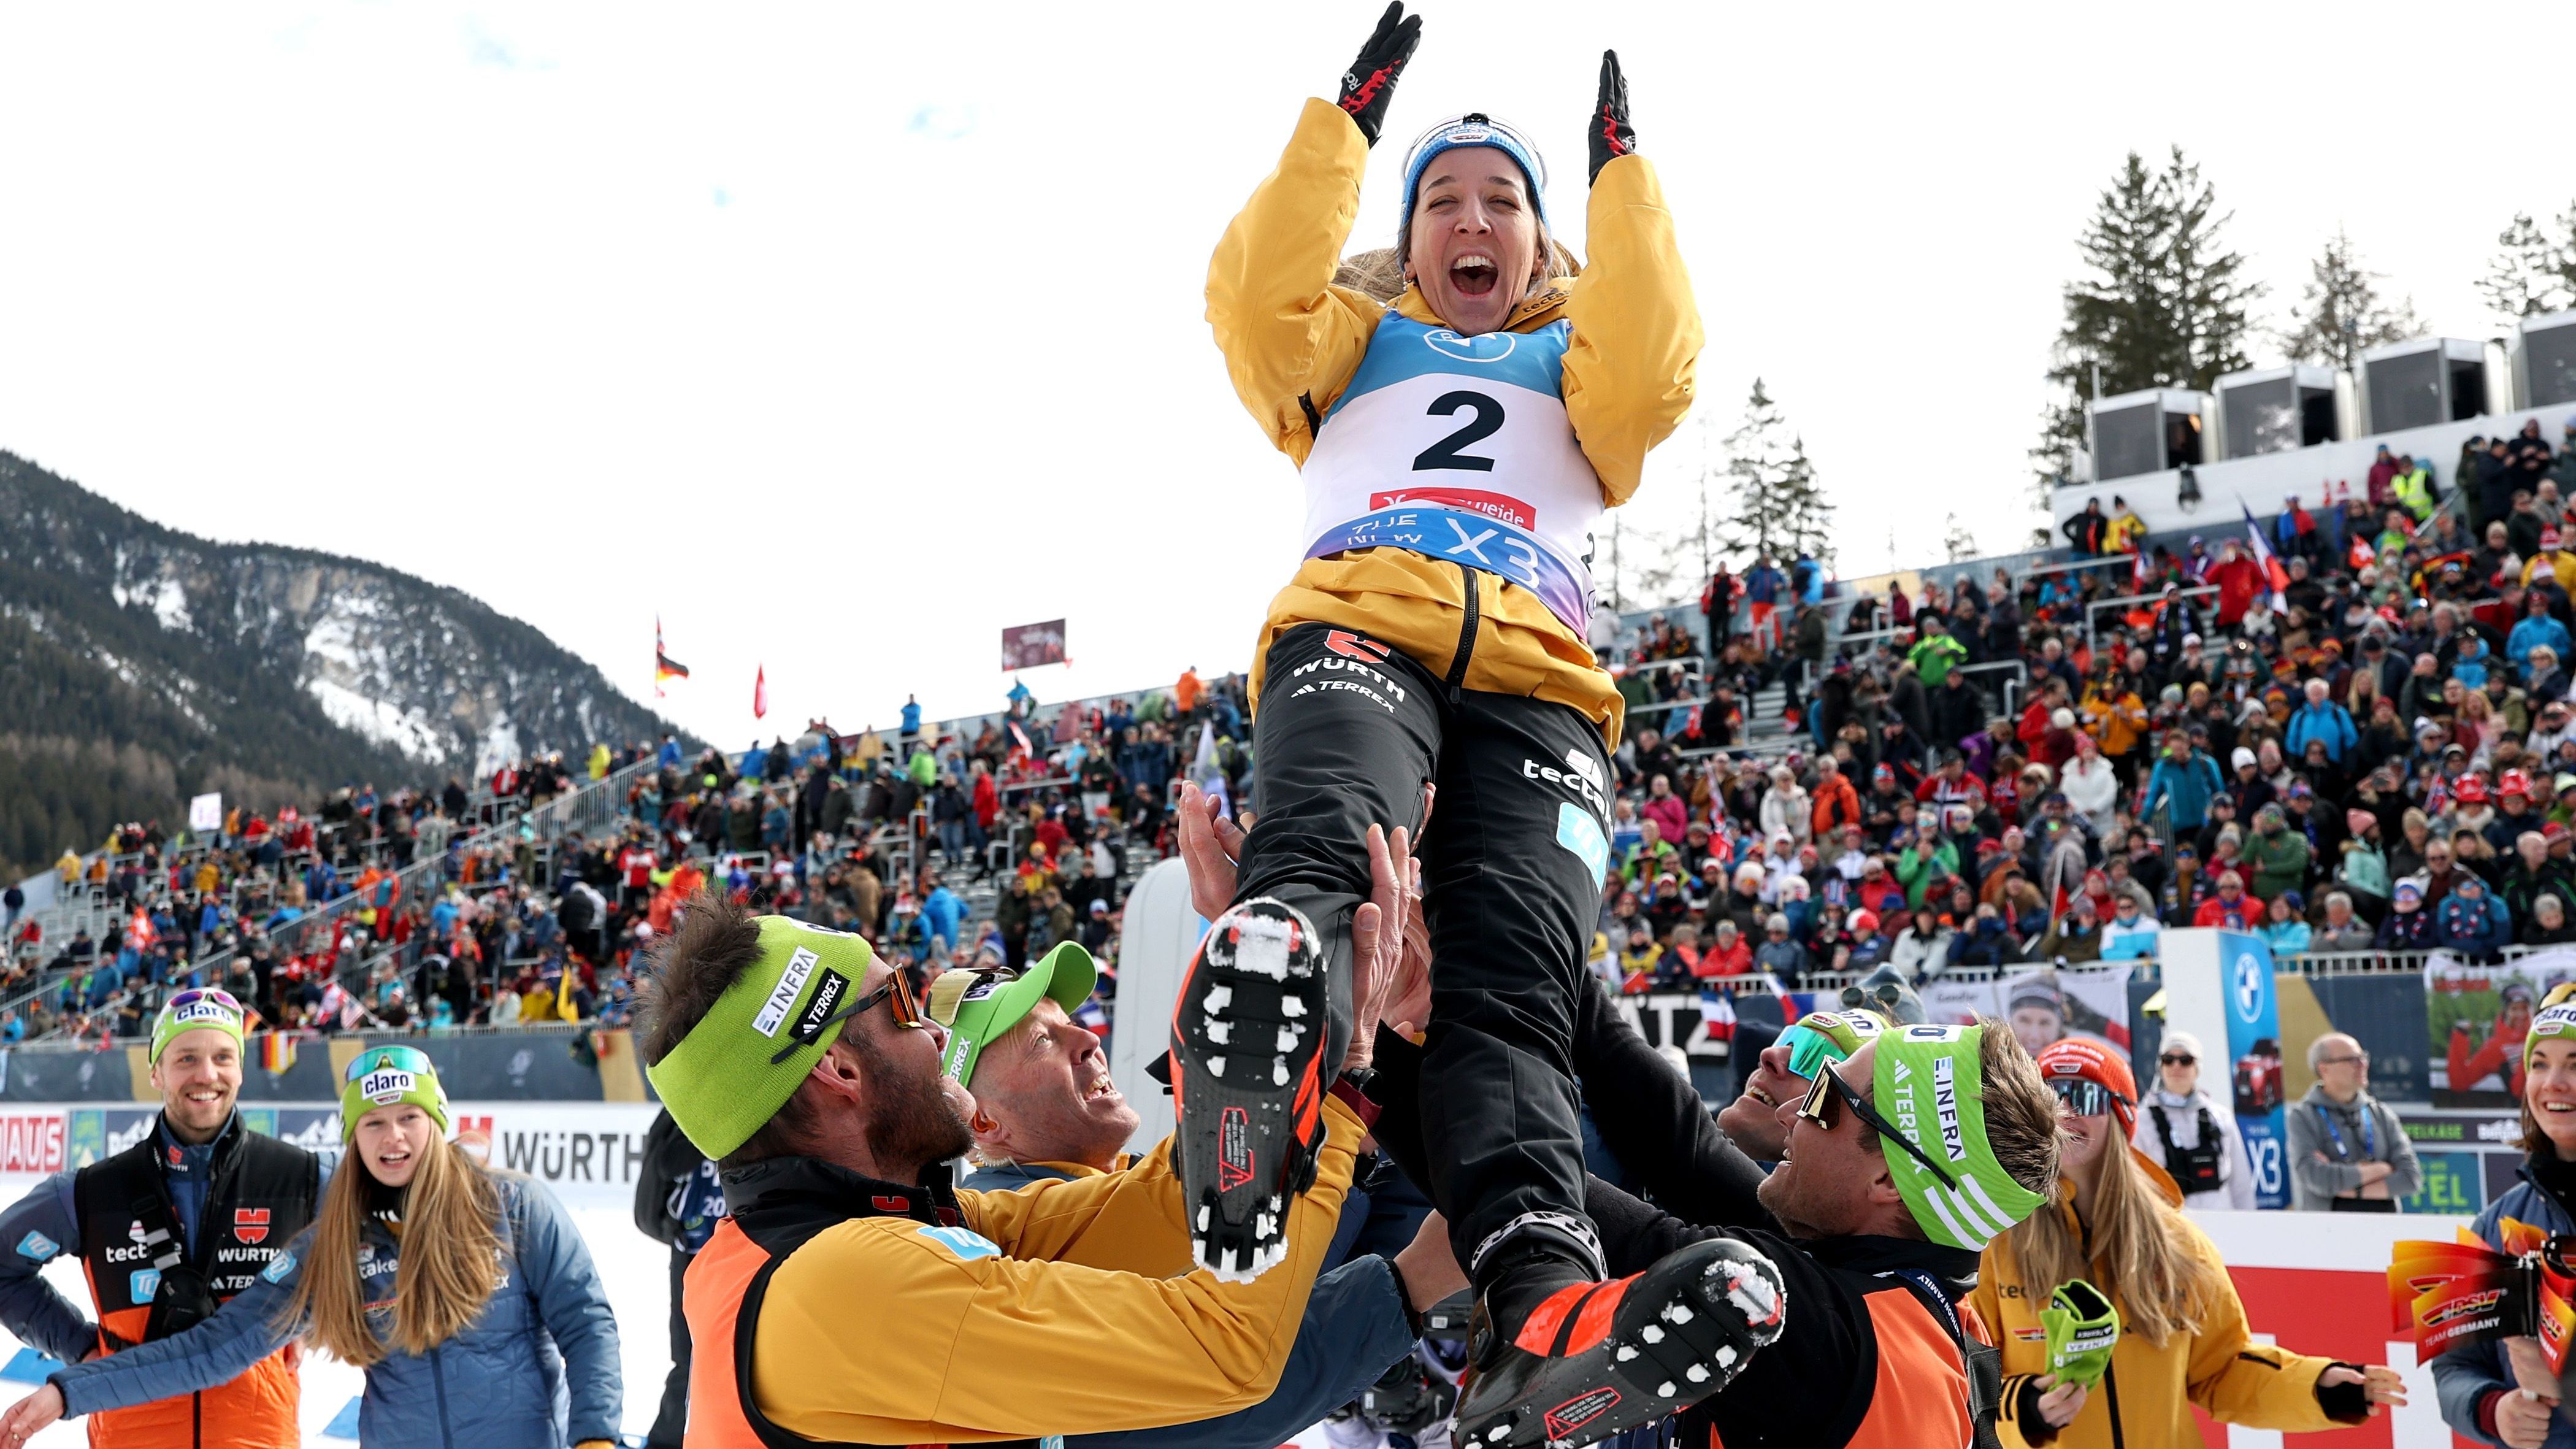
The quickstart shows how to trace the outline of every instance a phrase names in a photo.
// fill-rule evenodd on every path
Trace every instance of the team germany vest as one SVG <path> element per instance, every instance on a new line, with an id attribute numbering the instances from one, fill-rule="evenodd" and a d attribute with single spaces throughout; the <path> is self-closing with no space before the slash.
<path id="1" fill-rule="evenodd" d="M 1562 366 L 1572 327 L 1561 319 L 1529 333 L 1499 332 L 1469 337 L 1390 312 L 1379 324 L 1351 383 L 1315 427 L 1315 443 L 1301 471 L 1306 491 L 1306 558 L 1387 545 L 1490 572 L 1530 590 L 1580 638 L 1589 620 L 1594 527 L 1604 509 L 1600 482 L 1574 435 L 1562 395 Z"/>
<path id="2" fill-rule="evenodd" d="M 175 1209 L 157 1156 L 167 1150 L 157 1126 L 136 1146 L 78 1171 L 74 1180 L 74 1209 L 80 1235 L 82 1265 L 96 1308 L 102 1354 L 182 1331 L 249 1286 L 314 1216 L 320 1185 L 318 1161 L 309 1153 L 234 1123 L 214 1152 L 198 1238 L 182 1251 Z M 298 1379 L 279 1352 L 219 1387 L 90 1416 L 90 1437 L 95 1449 L 215 1449 L 298 1449 Z"/>
<path id="3" fill-rule="evenodd" d="M 946 1185 L 906 1188 L 883 1183 L 864 1200 L 819 1189 L 793 1161 L 771 1165 L 773 1174 L 788 1190 L 747 1203 L 735 1202 L 734 1215 L 722 1218 L 685 1273 L 682 1303 L 693 1343 L 684 1449 L 809 1449 L 818 1444 L 776 1424 L 758 1409 L 753 1392 L 754 1335 L 768 1286 L 777 1268 L 812 1238 L 835 1223 L 863 1217 L 897 1215 L 932 1225 L 954 1226 L 964 1221 Z M 976 1449 L 1060 1449 L 1061 1439 L 993 1441 Z M 908 1446 L 912 1449 L 947 1449 L 943 1446 Z M 834 1445 L 827 1449 L 873 1449 Z"/>

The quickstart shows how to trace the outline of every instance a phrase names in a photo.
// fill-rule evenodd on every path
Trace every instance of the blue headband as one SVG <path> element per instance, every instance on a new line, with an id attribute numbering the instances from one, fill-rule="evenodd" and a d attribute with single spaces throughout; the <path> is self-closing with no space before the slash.
<path id="1" fill-rule="evenodd" d="M 1408 234 L 1421 178 L 1432 160 L 1446 151 L 1469 147 L 1488 147 L 1505 151 L 1521 169 L 1541 225 L 1546 225 L 1543 194 L 1547 171 L 1535 148 L 1518 130 L 1479 113 L 1469 113 L 1437 124 L 1416 140 L 1408 153 L 1403 186 L 1400 234 Z"/>

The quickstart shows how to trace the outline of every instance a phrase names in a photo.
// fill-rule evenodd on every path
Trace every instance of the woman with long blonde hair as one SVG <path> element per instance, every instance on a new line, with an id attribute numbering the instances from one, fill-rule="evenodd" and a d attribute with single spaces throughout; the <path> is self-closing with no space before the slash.
<path id="1" fill-rule="evenodd" d="M 1973 1303 L 2003 1344 L 2004 1389 L 1998 1430 L 2004 1445 L 2158 1449 L 2202 1443 L 2190 1411 L 2195 1405 L 2223 1422 L 2288 1431 L 2319 1430 L 2363 1422 L 2385 1404 L 2404 1404 L 2402 1379 L 2388 1367 L 2346 1364 L 2253 1342 L 2240 1302 L 2214 1245 L 2179 1209 L 2180 1195 L 2170 1178 L 2131 1148 L 2138 1094 L 2125 1058 L 2090 1038 L 2066 1038 L 2037 1054 L 2041 1074 L 2060 1098 L 2064 1127 L 2057 1204 L 2034 1213 L 1986 1248 Z M 2049 1372 L 2040 1313 L 2064 1285 L 2081 1281 L 2106 1298 L 2119 1319 L 2119 1337 L 2098 1384 L 2060 1383 Z"/>
<path id="2" fill-rule="evenodd" d="M 609 1304 L 579 1233 L 548 1190 L 528 1178 L 492 1171 L 448 1138 L 448 1103 L 429 1056 L 414 1047 L 389 1046 L 362 1052 L 348 1068 L 340 1106 L 346 1157 L 333 1175 L 314 1223 L 217 1314 L 187 1332 L 60 1370 L 0 1420 L 0 1445 L 15 1449 L 55 1419 L 187 1394 L 227 1381 L 301 1333 L 307 1344 L 367 1370 L 358 1431 L 362 1449 L 606 1449 L 618 1436 L 623 1400 L 617 1333 Z M 556 1406 L 568 1386 L 569 1416 Z"/>

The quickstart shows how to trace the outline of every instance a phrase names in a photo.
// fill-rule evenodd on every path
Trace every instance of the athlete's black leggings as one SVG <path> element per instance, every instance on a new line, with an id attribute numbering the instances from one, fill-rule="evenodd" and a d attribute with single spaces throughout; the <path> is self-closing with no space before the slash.
<path id="1" fill-rule="evenodd" d="M 1606 855 L 1608 765 L 1599 729 L 1569 706 L 1511 695 L 1454 689 L 1419 663 L 1358 632 L 1310 623 L 1287 632 L 1270 648 L 1255 726 L 1255 826 L 1244 847 L 1237 899 L 1271 895 L 1299 908 L 1320 929 L 1336 972 L 1350 969 L 1350 916 L 1371 890 L 1365 828 L 1419 827 L 1423 782 L 1438 786 L 1431 828 L 1419 847 L 1435 972 L 1420 1108 L 1434 1203 L 1444 1212 L 1462 1265 L 1486 1237 L 1525 1212 L 1583 1213 L 1584 1178 L 1571 1046 Z"/>

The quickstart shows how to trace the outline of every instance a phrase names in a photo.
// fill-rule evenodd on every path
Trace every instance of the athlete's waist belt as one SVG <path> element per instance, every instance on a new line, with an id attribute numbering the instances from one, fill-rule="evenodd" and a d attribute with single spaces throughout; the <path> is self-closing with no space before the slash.
<path id="1" fill-rule="evenodd" d="M 1529 590 L 1579 638 L 1585 637 L 1589 616 L 1589 582 L 1535 534 L 1489 515 L 1436 506 L 1404 505 L 1372 512 L 1331 527 L 1310 545 L 1305 557 L 1315 558 L 1358 548 L 1394 547 L 1491 573 Z"/>

